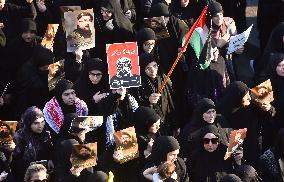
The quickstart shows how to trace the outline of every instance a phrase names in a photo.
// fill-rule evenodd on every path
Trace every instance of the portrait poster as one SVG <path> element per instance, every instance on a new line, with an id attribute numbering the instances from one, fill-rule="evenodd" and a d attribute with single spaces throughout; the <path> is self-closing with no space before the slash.
<path id="1" fill-rule="evenodd" d="M 157 39 L 161 39 L 170 37 L 170 35 L 167 29 L 165 20 L 164 16 L 162 16 L 160 17 L 144 18 L 144 23 L 146 27 L 150 28 L 155 32 Z"/>
<path id="2" fill-rule="evenodd" d="M 237 148 L 243 144 L 245 137 L 246 139 L 247 128 L 242 129 L 236 130 L 231 131 L 230 135 L 229 142 L 228 146 L 227 151 L 224 157 L 224 160 L 227 160 L 231 155 L 232 154 L 234 153 Z"/>
<path id="3" fill-rule="evenodd" d="M 271 103 L 274 99 L 273 92 L 273 90 L 270 79 L 269 79 L 251 89 L 252 98 L 256 103 L 261 105 L 263 104 L 267 104 Z"/>
<path id="4" fill-rule="evenodd" d="M 54 63 L 49 65 L 48 70 L 49 70 L 48 77 L 48 83 L 49 91 L 52 91 L 55 87 L 59 80 L 64 79 L 65 75 L 64 68 L 64 61 L 66 60 L 62 59 L 64 60 L 60 60 Z"/>
<path id="5" fill-rule="evenodd" d="M 103 123 L 103 116 L 77 116 L 71 123 L 71 131 L 72 133 L 72 128 L 78 128 L 87 131 L 87 132 L 95 130 L 99 128 Z"/>
<path id="6" fill-rule="evenodd" d="M 81 10 L 81 6 L 60 6 L 60 12 L 61 20 L 64 33 L 65 31 L 65 25 L 64 14 L 65 12 L 69 12 L 70 10 L 70 12 L 77 11 Z"/>
<path id="7" fill-rule="evenodd" d="M 66 32 L 67 52 L 74 52 L 78 49 L 84 50 L 89 49 L 95 47 L 95 35 L 94 20 L 94 16 L 93 9 L 86 9 L 88 10 L 83 10 L 69 11 L 64 13 L 65 28 Z"/>
<path id="8" fill-rule="evenodd" d="M 253 25 L 251 25 L 247 30 L 240 34 L 233 36 L 230 37 L 228 49 L 227 54 L 231 54 L 237 50 L 243 47 L 245 43 L 246 43 L 248 39 Z"/>
<path id="9" fill-rule="evenodd" d="M 139 155 L 137 139 L 134 127 L 130 127 L 116 132 L 114 133 L 114 137 L 116 145 L 116 147 L 115 151 L 118 151 L 122 153 L 122 157 L 120 161 L 119 160 L 120 164 L 124 163 L 139 157 Z"/>
<path id="10" fill-rule="evenodd" d="M 12 142 L 13 142 L 13 136 L 15 133 L 17 125 L 18 122 L 16 121 L 0 121 L 0 146 L 2 146 L 6 144 L 8 144 Z"/>
<path id="11" fill-rule="evenodd" d="M 72 174 L 76 173 L 76 172 L 78 169 L 83 170 L 83 169 L 95 166 L 97 163 L 97 143 L 90 143 L 86 144 L 77 144 L 73 145 L 71 157 L 70 159 L 72 166 L 71 170 Z"/>
<path id="12" fill-rule="evenodd" d="M 139 87 L 141 84 L 140 70 L 139 63 L 138 50 L 137 43 L 135 42 L 128 42 L 126 43 L 122 43 L 108 44 L 106 45 L 107 57 L 108 67 L 109 81 L 110 89 L 117 89 L 122 87 L 126 88 L 135 87 Z"/>
<path id="13" fill-rule="evenodd" d="M 42 41 L 41 44 L 42 45 L 53 52 L 53 49 L 54 39 L 59 26 L 59 24 L 48 24 L 46 32 Z"/>

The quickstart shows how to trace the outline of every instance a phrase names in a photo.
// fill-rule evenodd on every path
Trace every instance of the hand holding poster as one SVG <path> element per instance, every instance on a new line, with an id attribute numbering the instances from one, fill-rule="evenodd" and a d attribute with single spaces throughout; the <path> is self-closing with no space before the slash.
<path id="1" fill-rule="evenodd" d="M 120 164 L 121 164 L 139 157 L 138 145 L 136 136 L 135 129 L 134 127 L 130 127 L 116 132 L 114 134 L 114 138 L 116 143 L 116 147 L 114 155 L 114 158 L 120 162 Z"/>
<path id="2" fill-rule="evenodd" d="M 48 83 L 49 91 L 53 90 L 55 87 L 58 81 L 64 78 L 65 77 L 64 66 L 64 61 L 66 60 L 60 60 L 54 63 L 49 65 L 48 70 L 49 70 L 48 77 Z"/>
<path id="3" fill-rule="evenodd" d="M 17 121 L 0 121 L 0 146 L 4 147 L 2 146 L 11 144 L 15 143 L 13 141 L 13 136 L 15 133 L 17 125 Z"/>
<path id="4" fill-rule="evenodd" d="M 146 26 L 146 27 L 150 28 L 155 32 L 157 39 L 161 39 L 165 38 L 170 37 L 170 35 L 167 29 L 167 28 L 164 16 L 162 16 L 160 17 L 144 18 L 144 22 Z"/>
<path id="5" fill-rule="evenodd" d="M 101 126 L 103 122 L 103 116 L 78 116 L 72 121 L 71 126 L 71 133 L 73 128 L 80 129 L 81 129 L 87 132 L 95 130 Z"/>
<path id="6" fill-rule="evenodd" d="M 248 39 L 253 25 L 251 25 L 247 30 L 240 34 L 233 36 L 231 36 L 229 41 L 229 45 L 228 49 L 227 54 L 231 54 L 237 50 L 243 47 L 246 42 Z"/>
<path id="7" fill-rule="evenodd" d="M 80 174 L 80 173 L 83 169 L 91 167 L 96 165 L 97 155 L 97 143 L 89 143 L 87 144 L 81 144 L 73 145 L 72 153 L 71 156 L 70 160 L 72 164 L 72 168 L 70 169 L 72 173 L 72 174 L 76 175 Z"/>
<path id="8" fill-rule="evenodd" d="M 270 104 L 274 99 L 273 95 L 273 91 L 270 79 L 267 80 L 259 85 L 251 89 L 252 97 L 253 100 L 260 105 L 266 104 Z"/>
<path id="9" fill-rule="evenodd" d="M 42 41 L 41 44 L 42 45 L 53 52 L 53 45 L 55 36 L 59 26 L 59 24 L 48 24 L 46 32 Z"/>
<path id="10" fill-rule="evenodd" d="M 139 87 L 141 84 L 140 71 L 138 57 L 138 50 L 137 43 L 135 42 L 129 42 L 127 43 L 123 43 L 107 44 L 106 48 L 107 52 L 108 71 L 109 75 L 109 80 L 110 88 L 113 89 L 118 89 L 122 87 L 126 88 L 133 87 Z"/>
<path id="11" fill-rule="evenodd" d="M 93 9 L 87 9 L 89 10 L 70 11 L 64 13 L 65 24 L 66 34 L 67 48 L 67 52 L 74 52 L 78 49 L 84 50 L 89 49 L 95 47 L 95 35 L 94 20 L 94 16 Z"/>
<path id="12" fill-rule="evenodd" d="M 246 137 L 247 128 L 245 128 L 243 129 L 235 130 L 231 131 L 230 136 L 229 142 L 228 146 L 227 151 L 224 157 L 224 160 L 227 160 L 236 149 L 243 144 L 243 142 Z"/>

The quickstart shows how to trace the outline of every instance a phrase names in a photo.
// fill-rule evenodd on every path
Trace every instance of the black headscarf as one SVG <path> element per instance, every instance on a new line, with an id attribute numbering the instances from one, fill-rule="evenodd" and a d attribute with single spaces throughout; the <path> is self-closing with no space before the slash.
<path id="1" fill-rule="evenodd" d="M 161 162 L 165 162 L 167 159 L 167 154 L 170 152 L 172 152 L 178 149 L 180 149 L 179 143 L 178 142 L 174 137 L 170 136 L 161 136 L 157 138 L 156 138 L 152 147 L 151 157 L 152 161 L 155 165 L 160 165 Z"/>
<path id="2" fill-rule="evenodd" d="M 36 33 L 37 31 L 37 27 L 36 22 L 29 18 L 24 18 L 21 23 L 21 33 L 30 32 Z"/>
<path id="3" fill-rule="evenodd" d="M 132 24 L 128 18 L 124 15 L 120 5 L 119 3 L 118 5 L 119 1 L 115 0 L 103 0 L 101 6 L 109 10 L 113 13 L 114 22 L 118 27 L 120 29 L 124 29 L 130 32 L 133 32 Z"/>
<path id="4" fill-rule="evenodd" d="M 249 165 L 242 165 L 238 167 L 235 172 L 238 177 L 240 177 L 240 179 L 244 182 L 255 182 L 262 181 L 258 175 L 256 170 L 251 166 Z"/>
<path id="5" fill-rule="evenodd" d="M 193 118 L 200 120 L 203 120 L 203 114 L 210 109 L 215 109 L 215 105 L 213 101 L 212 100 L 207 98 L 202 98 L 204 99 L 200 99 L 197 104 L 193 114 Z"/>
<path id="6" fill-rule="evenodd" d="M 143 43 L 149 40 L 157 40 L 157 38 L 155 32 L 150 28 L 143 28 L 139 30 L 136 36 L 138 45 L 139 47 L 139 51 L 140 53 L 144 52 L 143 47 Z"/>
<path id="7" fill-rule="evenodd" d="M 140 73 L 141 75 L 146 76 L 145 70 L 148 64 L 152 62 L 156 62 L 157 64 L 157 60 L 153 54 L 148 53 L 144 53 L 139 56 L 139 57 Z"/>
<path id="8" fill-rule="evenodd" d="M 153 5 L 150 10 L 149 16 L 152 17 L 162 17 L 160 16 L 169 17 L 170 15 L 169 6 L 164 3 L 158 3 L 154 5 Z"/>
<path id="9" fill-rule="evenodd" d="M 223 9 L 221 4 L 220 3 L 213 0 L 209 2 L 208 7 L 208 11 L 212 18 L 213 17 L 218 13 L 221 12 L 223 12 Z"/>
<path id="10" fill-rule="evenodd" d="M 41 45 L 36 45 L 34 51 L 32 59 L 33 61 L 33 65 L 34 65 L 38 68 L 42 66 L 45 66 L 53 63 L 53 55 L 52 51 L 46 48 Z"/>
<path id="11" fill-rule="evenodd" d="M 60 80 L 55 87 L 54 94 L 55 92 L 55 97 L 59 104 L 61 108 L 64 115 L 70 113 L 74 113 L 76 112 L 76 108 L 75 104 L 70 106 L 65 104 L 63 101 L 62 96 L 63 92 L 69 89 L 73 89 L 73 83 L 71 81 L 63 79 L 64 80 Z"/>
<path id="12" fill-rule="evenodd" d="M 27 131 L 31 131 L 31 128 L 30 127 L 33 122 L 37 119 L 39 118 L 43 118 L 44 116 L 43 117 L 43 112 L 38 108 L 36 106 L 32 106 L 27 109 L 26 110 L 23 114 L 22 117 L 22 121 L 24 125 L 24 129 Z"/>
<path id="13" fill-rule="evenodd" d="M 160 119 L 160 117 L 155 111 L 155 110 L 149 107 L 140 106 L 135 112 L 134 114 L 135 122 L 135 128 L 139 134 L 143 135 L 148 134 L 148 131 L 151 126 Z"/>
<path id="14" fill-rule="evenodd" d="M 236 81 L 232 83 L 224 90 L 223 96 L 220 100 L 217 105 L 217 111 L 226 117 L 227 117 L 228 114 L 231 114 L 236 111 L 240 108 L 242 107 L 242 99 L 249 91 L 249 89 L 246 84 L 240 81 Z"/>

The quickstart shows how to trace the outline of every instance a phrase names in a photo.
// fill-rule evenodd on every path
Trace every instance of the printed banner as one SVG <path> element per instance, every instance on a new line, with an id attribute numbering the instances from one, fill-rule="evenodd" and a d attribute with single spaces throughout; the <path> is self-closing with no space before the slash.
<path id="1" fill-rule="evenodd" d="M 267 80 L 259 85 L 251 89 L 250 88 L 252 95 L 252 99 L 257 103 L 261 105 L 263 104 L 267 104 L 271 103 L 274 99 L 273 94 L 273 90 L 270 79 Z"/>
<path id="2" fill-rule="evenodd" d="M 79 116 L 73 120 L 71 124 L 71 131 L 72 133 L 72 128 L 76 128 L 84 130 L 88 132 L 94 130 L 95 130 L 101 126 L 103 122 L 103 116 Z"/>
<path id="3" fill-rule="evenodd" d="M 243 129 L 235 130 L 231 131 L 230 136 L 229 142 L 228 146 L 227 151 L 224 157 L 224 160 L 227 160 L 236 149 L 243 144 L 244 140 L 246 137 L 247 128 L 245 128 Z"/>
<path id="4" fill-rule="evenodd" d="M 53 49 L 54 39 L 59 26 L 59 24 L 48 24 L 46 32 L 42 41 L 41 44 L 42 45 L 53 52 Z"/>
<path id="5" fill-rule="evenodd" d="M 170 35 L 167 29 L 165 20 L 164 16 L 162 16 L 160 17 L 144 18 L 144 23 L 146 27 L 150 28 L 155 32 L 157 39 L 161 39 L 170 37 Z"/>
<path id="6" fill-rule="evenodd" d="M 72 164 L 71 172 L 74 174 L 78 172 L 79 169 L 79 174 L 83 169 L 95 166 L 97 163 L 96 164 L 97 158 L 97 143 L 89 143 L 87 144 L 81 144 L 73 145 L 72 153 L 71 156 L 70 160 Z"/>
<path id="7" fill-rule="evenodd" d="M 108 44 L 106 45 L 107 57 L 108 66 L 109 80 L 109 84 L 111 89 L 118 89 L 122 87 L 128 88 L 131 87 L 139 87 L 141 84 L 140 70 L 139 63 L 138 50 L 137 43 L 135 42 L 130 42 L 126 43 L 122 43 Z"/>
<path id="8" fill-rule="evenodd" d="M 94 20 L 94 16 L 93 9 L 87 9 L 89 10 L 69 11 L 64 13 L 65 26 L 66 34 L 67 48 L 67 52 L 74 52 L 79 48 L 83 50 L 89 49 L 95 47 L 95 35 Z"/>
<path id="9" fill-rule="evenodd" d="M 53 90 L 58 82 L 59 81 L 65 77 L 64 66 L 64 61 L 66 60 L 62 60 L 58 61 L 54 63 L 49 65 L 48 69 L 49 69 L 48 79 L 48 83 L 49 91 Z"/>
<path id="10" fill-rule="evenodd" d="M 119 153 L 123 155 L 122 156 L 119 162 L 121 164 L 139 157 L 139 155 L 137 139 L 134 127 L 130 127 L 116 132 L 114 133 L 114 137 L 116 145 L 116 152 L 121 152 Z"/>
<path id="11" fill-rule="evenodd" d="M 12 143 L 13 141 L 13 136 L 15 133 L 17 125 L 18 122 L 16 121 L 0 121 L 0 146 L 2 146 L 6 144 Z"/>
<path id="12" fill-rule="evenodd" d="M 233 36 L 230 37 L 228 50 L 227 53 L 227 54 L 231 54 L 240 48 L 242 48 L 248 39 L 253 25 L 251 25 L 247 30 L 240 34 Z"/>

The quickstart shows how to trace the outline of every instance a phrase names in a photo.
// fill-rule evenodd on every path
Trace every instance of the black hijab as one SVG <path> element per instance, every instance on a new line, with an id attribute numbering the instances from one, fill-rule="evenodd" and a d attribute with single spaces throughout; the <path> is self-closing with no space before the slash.
<path id="1" fill-rule="evenodd" d="M 71 81 L 63 79 L 64 80 L 60 80 L 55 87 L 55 92 L 54 90 L 56 100 L 57 100 L 62 110 L 64 116 L 65 115 L 69 113 L 76 113 L 76 108 L 75 104 L 71 105 L 66 105 L 63 101 L 62 96 L 63 92 L 69 89 L 73 89 L 73 83 Z"/>
<path id="2" fill-rule="evenodd" d="M 143 28 L 139 30 L 136 36 L 137 41 L 138 45 L 139 53 L 143 53 L 144 52 L 143 47 L 143 43 L 149 40 L 157 40 L 157 38 L 155 32 L 150 28 Z M 156 46 L 156 41 L 155 43 L 155 45 L 154 50 Z"/>
<path id="3" fill-rule="evenodd" d="M 206 122 L 203 118 L 203 114 L 210 109 L 215 109 L 215 105 L 213 101 L 212 100 L 207 98 L 202 98 L 204 99 L 199 100 L 197 104 L 192 117 L 193 117 L 193 120 L 191 120 L 199 123 L 202 124 L 202 122 Z"/>
<path id="4" fill-rule="evenodd" d="M 165 162 L 167 159 L 167 154 L 176 150 L 180 149 L 179 143 L 178 142 L 174 137 L 170 136 L 161 136 L 157 138 L 156 138 L 152 147 L 151 158 L 152 162 L 157 166 L 161 164 L 161 162 Z"/>

